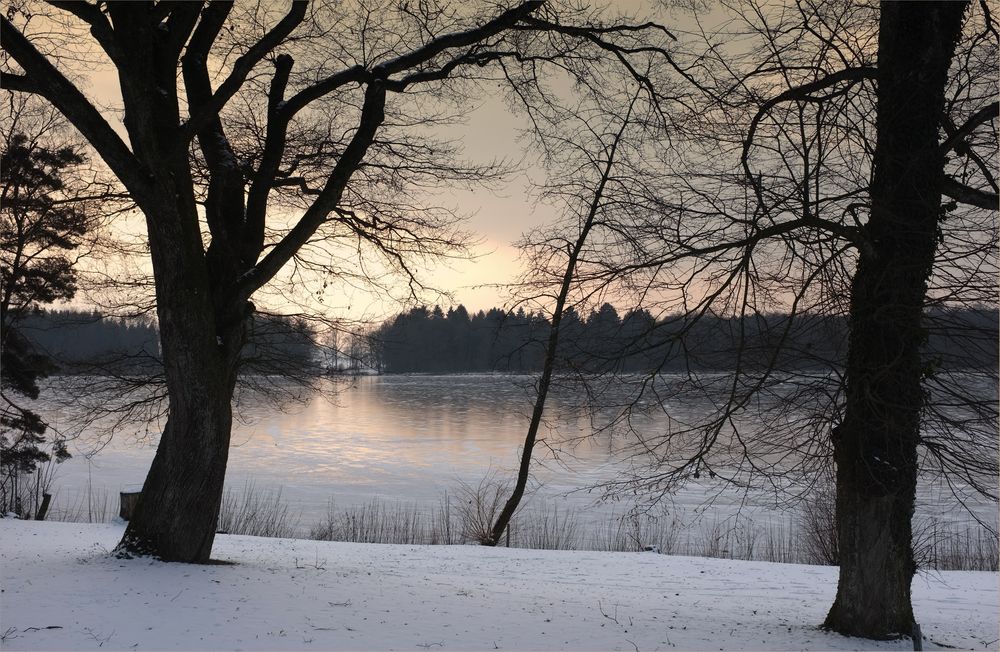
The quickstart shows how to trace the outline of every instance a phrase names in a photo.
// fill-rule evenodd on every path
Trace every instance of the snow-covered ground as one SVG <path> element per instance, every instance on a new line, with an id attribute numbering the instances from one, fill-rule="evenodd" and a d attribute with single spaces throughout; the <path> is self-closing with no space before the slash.
<path id="1" fill-rule="evenodd" d="M 877 643 L 830 634 L 817 629 L 833 599 L 836 587 L 836 568 L 631 553 L 543 551 L 465 546 L 369 545 L 218 535 L 213 556 L 226 564 L 201 566 L 155 562 L 148 559 L 119 560 L 108 554 L 122 534 L 122 525 L 26 522 L 0 518 L 0 556 L 3 592 L 0 596 L 0 645 L 3 649 L 200 650 L 693 650 L 912 649 L 911 640 Z M 1000 592 L 997 573 L 973 572 L 921 572 L 913 581 L 914 607 L 930 650 L 943 644 L 963 649 L 997 649 Z"/>

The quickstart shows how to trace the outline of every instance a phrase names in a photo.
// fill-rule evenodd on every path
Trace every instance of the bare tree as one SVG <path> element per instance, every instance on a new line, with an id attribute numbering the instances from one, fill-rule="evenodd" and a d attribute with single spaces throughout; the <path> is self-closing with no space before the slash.
<path id="1" fill-rule="evenodd" d="M 595 224 L 604 221 L 605 201 L 614 202 L 613 188 L 618 181 L 613 175 L 617 153 L 632 119 L 632 113 L 640 94 L 632 99 L 619 126 L 611 133 L 601 133 L 583 117 L 577 117 L 582 124 L 574 138 L 564 138 L 561 149 L 571 151 L 570 159 L 583 159 L 575 173 L 564 180 L 562 184 L 548 188 L 551 195 L 561 197 L 570 216 L 567 220 L 575 225 L 575 238 L 566 239 L 561 233 L 553 236 L 559 245 L 553 246 L 551 242 L 535 248 L 536 254 L 545 258 L 545 263 L 532 265 L 532 270 L 546 270 L 565 254 L 564 271 L 555 296 L 544 298 L 554 300 L 540 377 L 536 382 L 534 405 L 522 448 L 517 477 L 511 494 L 493 523 L 488 536 L 483 538 L 482 544 L 496 545 L 509 525 L 523 497 L 528 482 L 532 457 L 554 373 L 556 369 L 560 338 L 560 327 L 573 284 L 577 261 Z M 588 145 L 590 140 L 596 140 L 599 154 L 589 152 Z M 589 202 L 580 206 L 580 200 L 587 197 L 587 191 L 592 193 Z M 538 284 L 525 283 L 529 287 L 539 287 Z M 611 194 L 611 200 L 606 199 L 605 193 Z M 591 177 L 596 173 L 596 183 Z"/>
<path id="2" fill-rule="evenodd" d="M 168 418 L 140 500 L 120 546 L 122 553 L 151 553 L 168 560 L 207 561 L 211 551 L 228 454 L 237 361 L 246 339 L 251 298 L 286 269 L 321 268 L 340 278 L 367 280 L 398 271 L 418 290 L 420 261 L 462 244 L 452 213 L 421 203 L 421 192 L 443 184 L 488 181 L 498 168 L 461 162 L 453 144 L 434 138 L 426 127 L 448 120 L 446 99 L 460 114 L 480 80 L 505 83 L 524 97 L 545 97 L 541 75 L 554 68 L 582 81 L 611 71 L 638 78 L 651 42 L 661 54 L 669 35 L 660 26 L 610 19 L 587 7 L 528 1 L 506 5 L 456 6 L 440 3 L 292 3 L 283 9 L 220 2 L 166 3 L 52 2 L 63 22 L 89 34 L 95 52 L 114 67 L 120 85 L 125 137 L 66 74 L 24 13 L 0 20 L 8 66 L 1 77 L 5 88 L 39 95 L 59 109 L 97 151 L 144 215 L 156 289 L 156 306 L 168 400 Z"/>
<path id="3" fill-rule="evenodd" d="M 654 373 L 631 383 L 635 391 L 621 399 L 618 425 L 632 432 L 636 462 L 652 460 L 652 466 L 609 487 L 643 492 L 655 499 L 683 483 L 703 479 L 713 485 L 769 490 L 777 497 L 802 497 L 836 462 L 840 571 L 838 596 L 825 625 L 839 632 L 873 638 L 909 635 L 914 625 L 909 589 L 915 566 L 910 532 L 918 470 L 946 481 L 961 499 L 976 491 L 996 500 L 996 363 L 982 358 L 996 343 L 997 195 L 996 172 L 996 69 L 997 34 L 986 4 L 801 2 L 793 6 L 732 2 L 724 25 L 678 35 L 688 57 L 673 53 L 681 71 L 701 95 L 680 130 L 642 152 L 643 172 L 611 222 L 601 224 L 576 262 L 578 297 L 616 296 L 653 312 L 656 325 L 630 344 L 648 355 Z M 710 320 L 736 343 L 726 374 L 708 373 L 697 340 Z M 651 404 L 672 419 L 667 432 L 648 432 L 635 425 L 635 416 Z M 678 410 L 677 406 L 697 396 L 704 410 Z M 616 387 L 630 382 L 607 367 Z M 680 368 L 679 378 L 657 373 Z"/>

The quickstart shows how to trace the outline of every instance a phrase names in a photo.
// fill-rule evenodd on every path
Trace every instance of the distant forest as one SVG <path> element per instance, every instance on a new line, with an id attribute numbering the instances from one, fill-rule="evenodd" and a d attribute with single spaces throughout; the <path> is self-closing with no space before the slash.
<path id="1" fill-rule="evenodd" d="M 540 370 L 551 323 L 543 315 L 522 310 L 512 313 L 496 308 L 471 314 L 463 305 L 448 309 L 419 307 L 397 315 L 366 335 L 351 337 L 336 364 L 328 364 L 331 355 L 317 343 L 323 337 L 301 319 L 255 314 L 251 338 L 242 355 L 244 373 L 284 375 L 318 371 L 325 365 L 342 371 L 366 367 L 382 373 L 463 373 L 486 372 L 527 373 Z M 608 303 L 584 316 L 569 308 L 564 314 L 557 357 L 560 368 L 588 373 L 703 370 L 722 371 L 733 369 L 738 357 L 745 368 L 761 367 L 774 360 L 781 369 L 820 367 L 844 358 L 848 334 L 844 319 L 802 314 L 790 322 L 787 315 L 777 314 L 730 318 L 707 315 L 694 323 L 668 319 L 658 321 L 645 310 L 631 311 L 622 316 Z M 120 373 L 152 371 L 161 365 L 157 329 L 152 319 L 121 320 L 90 311 L 36 311 L 22 320 L 26 336 L 57 365 L 57 373 Z M 996 368 L 998 357 L 998 313 L 997 309 L 957 310 L 936 309 L 926 312 L 928 365 L 948 368 Z"/>
<path id="2" fill-rule="evenodd" d="M 792 321 L 783 313 L 732 318 L 707 315 L 693 323 L 672 319 L 658 321 L 646 310 L 630 311 L 623 317 L 608 303 L 584 316 L 569 308 L 563 315 L 557 358 L 562 368 L 595 373 L 605 371 L 631 372 L 733 369 L 738 360 L 746 368 L 761 367 L 774 361 L 781 369 L 820 367 L 845 358 L 848 333 L 845 319 L 814 315 L 797 315 Z M 512 314 L 497 308 L 470 314 L 463 305 L 443 311 L 440 307 L 418 307 L 386 321 L 370 338 L 371 367 L 386 373 L 529 372 L 540 370 L 551 323 L 542 315 L 520 310 Z M 971 310 L 932 309 L 926 313 L 927 342 L 926 349 L 928 364 L 949 368 L 996 368 L 998 356 L 998 312 L 994 308 Z"/>
<path id="3" fill-rule="evenodd" d="M 23 317 L 19 325 L 26 337 L 56 365 L 56 373 L 114 373 L 145 372 L 156 369 L 161 365 L 158 334 L 155 322 L 147 318 L 120 319 L 106 316 L 97 311 L 59 310 L 39 310 Z M 255 314 L 249 344 L 244 348 L 241 361 L 246 373 L 277 373 L 287 371 L 288 367 L 314 366 L 316 361 L 315 335 L 306 322 L 292 318 Z"/>

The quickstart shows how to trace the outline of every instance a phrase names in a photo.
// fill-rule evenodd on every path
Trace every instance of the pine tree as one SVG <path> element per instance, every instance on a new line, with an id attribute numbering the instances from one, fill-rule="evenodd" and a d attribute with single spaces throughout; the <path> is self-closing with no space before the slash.
<path id="1" fill-rule="evenodd" d="M 51 360 L 25 337 L 20 328 L 22 319 L 43 304 L 74 297 L 76 289 L 76 273 L 67 254 L 78 247 L 91 221 L 79 203 L 69 200 L 65 192 L 67 175 L 86 160 L 71 147 L 48 148 L 38 144 L 22 134 L 14 134 L 0 155 L 0 286 L 0 346 L 0 494 L 4 511 L 15 511 L 24 516 L 27 506 L 21 504 L 17 481 L 54 456 L 58 462 L 70 456 L 64 444 L 57 439 L 52 442 L 52 454 L 45 451 L 47 425 L 36 412 L 21 405 L 25 399 L 35 400 L 39 395 L 38 381 L 55 370 Z"/>

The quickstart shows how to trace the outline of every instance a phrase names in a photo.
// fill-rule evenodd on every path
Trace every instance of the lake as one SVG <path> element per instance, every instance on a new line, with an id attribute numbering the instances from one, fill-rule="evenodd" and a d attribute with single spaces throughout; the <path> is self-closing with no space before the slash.
<path id="1" fill-rule="evenodd" d="M 239 407 L 243 421 L 235 426 L 226 486 L 237 491 L 252 482 L 258 489 L 281 491 L 305 533 L 324 516 L 331 501 L 338 507 L 365 504 L 374 498 L 432 509 L 446 492 L 454 496 L 461 483 L 476 485 L 489 472 L 513 479 L 533 400 L 532 377 L 493 375 L 397 375 L 324 381 L 320 390 L 301 402 L 274 406 L 258 400 Z M 591 438 L 592 423 L 571 389 L 561 388 L 550 399 L 533 470 L 538 486 L 530 500 L 535 507 L 573 509 L 586 519 L 598 520 L 627 511 L 630 500 L 601 501 L 601 491 L 592 489 L 614 479 L 631 463 L 623 457 L 620 440 L 606 433 Z M 142 427 L 119 434 L 98 450 L 93 435 L 85 435 L 69 443 L 73 458 L 56 467 L 54 506 L 65 508 L 89 494 L 109 496 L 109 507 L 117 511 L 117 492 L 140 489 L 154 453 L 156 436 L 143 437 Z M 775 506 L 775 496 L 762 491 L 725 490 L 718 482 L 703 476 L 669 497 L 664 506 L 667 515 L 685 524 L 725 520 L 738 512 L 755 520 L 787 522 L 795 515 Z M 918 515 L 965 528 L 972 521 L 944 486 L 926 481 L 918 489 Z M 996 527 L 997 505 L 983 500 L 972 505 L 974 513 Z M 664 415 L 640 418 L 639 426 L 650 433 L 668 427 Z M 47 409 L 43 399 L 38 405 L 55 426 L 65 425 L 65 416 Z M 700 406 L 671 406 L 672 415 L 697 412 Z"/>

